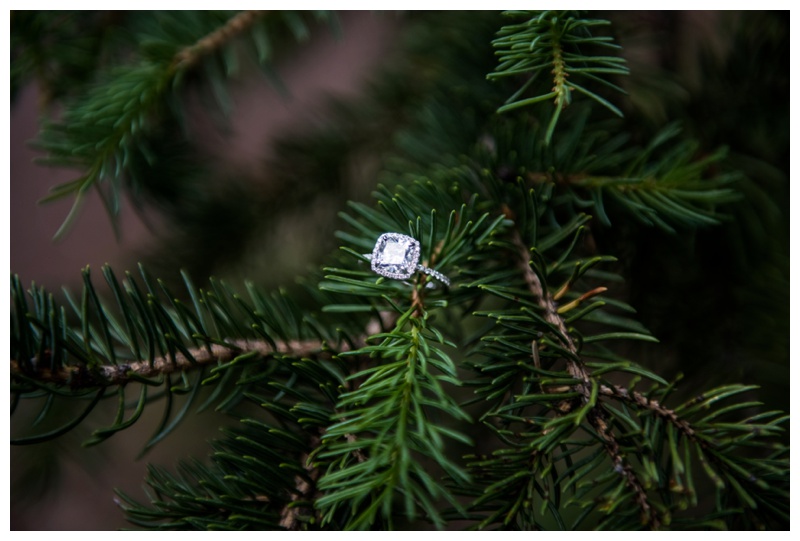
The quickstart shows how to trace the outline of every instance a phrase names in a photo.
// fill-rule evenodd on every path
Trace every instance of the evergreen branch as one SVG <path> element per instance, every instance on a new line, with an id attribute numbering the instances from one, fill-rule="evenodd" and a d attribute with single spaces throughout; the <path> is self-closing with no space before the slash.
<path id="1" fill-rule="evenodd" d="M 67 106 L 60 122 L 45 122 L 37 144 L 48 154 L 43 163 L 85 170 L 78 179 L 53 187 L 43 202 L 74 196 L 73 207 L 55 236 L 59 238 L 64 235 L 75 218 L 89 190 L 97 189 L 114 224 L 119 210 L 123 184 L 139 189 L 145 182 L 136 175 L 149 174 L 131 167 L 136 161 L 152 166 L 156 157 L 147 144 L 157 127 L 182 114 L 174 98 L 187 72 L 198 67 L 201 61 L 213 55 L 215 62 L 208 63 L 207 76 L 214 87 L 219 104 L 225 109 L 224 91 L 220 81 L 234 70 L 235 55 L 221 55 L 239 36 L 249 36 L 250 46 L 263 64 L 270 59 L 265 11 L 246 11 L 224 20 L 216 13 L 206 12 L 190 14 L 179 21 L 171 21 L 169 12 L 160 12 L 153 17 L 165 18 L 154 32 L 163 34 L 158 38 L 144 37 L 139 45 L 142 58 L 128 65 L 116 65 L 101 71 L 96 83 L 85 92 L 82 98 Z M 287 24 L 305 28 L 303 21 L 286 16 Z"/>
<path id="2" fill-rule="evenodd" d="M 628 71 L 621 57 L 586 54 L 580 48 L 588 46 L 617 48 L 608 38 L 593 36 L 591 28 L 609 24 L 609 21 L 583 18 L 578 13 L 567 11 L 542 11 L 538 12 L 506 12 L 505 15 L 512 17 L 528 17 L 527 21 L 502 27 L 498 32 L 498 38 L 492 42 L 500 61 L 495 71 L 486 76 L 491 80 L 505 77 L 526 75 L 529 79 L 496 112 L 501 113 L 537 103 L 552 98 L 555 106 L 544 137 L 545 144 L 549 144 L 562 111 L 572 102 L 572 91 L 576 90 L 621 117 L 623 113 L 606 99 L 571 80 L 580 75 L 591 81 L 624 92 L 621 88 L 603 78 L 609 75 L 626 75 Z M 550 68 L 552 88 L 541 84 L 541 92 L 533 97 L 520 99 L 521 95 L 537 81 L 540 73 Z"/>
<path id="3" fill-rule="evenodd" d="M 557 305 L 551 294 L 545 290 L 538 276 L 533 270 L 530 264 L 530 251 L 525 245 L 517 228 L 511 230 L 511 239 L 517 254 L 517 264 L 529 289 L 532 296 L 543 310 L 543 318 L 556 329 L 558 338 L 572 355 L 565 357 L 570 374 L 576 379 L 581 381 L 581 391 L 587 401 L 591 392 L 589 374 L 581 362 L 575 360 L 578 350 L 567 328 L 564 320 L 559 314 Z M 508 216 L 511 211 L 507 209 L 504 213 Z"/>
<path id="4" fill-rule="evenodd" d="M 414 455 L 419 454 L 435 460 L 451 477 L 464 479 L 465 474 L 443 454 L 442 436 L 464 441 L 464 435 L 433 423 L 424 409 L 435 409 L 461 420 L 467 420 L 466 416 L 444 392 L 439 382 L 455 383 L 452 362 L 426 338 L 421 321 L 414 318 L 409 319 L 410 311 L 398 323 L 398 328 L 386 336 L 380 345 L 370 346 L 351 354 L 370 353 L 397 359 L 387 364 L 374 366 L 355 374 L 351 378 L 367 378 L 355 390 L 342 394 L 337 405 L 339 422 L 328 428 L 316 458 L 331 463 L 318 485 L 325 494 L 317 501 L 325 523 L 333 522 L 349 496 L 365 503 L 342 526 L 347 529 L 363 529 L 374 523 L 379 513 L 387 520 L 396 493 L 403 495 L 405 512 L 413 520 L 418 505 L 439 528 L 444 525 L 439 513 L 432 505 L 430 498 L 446 498 L 457 507 L 457 502 L 444 490 L 438 487 Z M 410 331 L 400 333 L 404 320 L 411 323 Z M 428 365 L 444 373 L 436 376 L 429 371 Z"/>
<path id="5" fill-rule="evenodd" d="M 175 472 L 150 467 L 144 506 L 123 495 L 119 503 L 132 523 L 150 529 L 375 529 L 417 526 L 417 518 L 450 529 L 469 519 L 477 529 L 728 529 L 785 527 L 789 522 L 789 448 L 783 444 L 788 416 L 761 409 L 750 385 L 723 385 L 675 405 L 669 400 L 677 385 L 622 357 L 607 341 L 657 340 L 604 285 L 623 279 L 597 266 L 617 259 L 600 254 L 591 234 L 592 216 L 607 226 L 618 210 L 667 231 L 719 223 L 718 207 L 736 198 L 732 173 L 721 173 L 725 152 L 703 153 L 701 144 L 679 139 L 676 125 L 667 126 L 642 149 L 631 144 L 617 121 L 588 124 L 594 106 L 622 115 L 598 88 L 621 91 L 609 77 L 626 73 L 623 59 L 589 49 L 618 47 L 594 30 L 608 23 L 567 12 L 518 12 L 528 22 L 504 26 L 493 43 L 501 61 L 489 78 L 519 86 L 485 83 L 487 43 L 499 24 L 483 14 L 478 24 L 443 33 L 442 15 L 433 16 L 419 47 L 426 69 L 412 69 L 415 85 L 390 84 L 389 98 L 346 121 L 368 117 L 370 152 L 385 126 L 410 123 L 392 138 L 403 158 L 391 161 L 386 175 L 400 186 L 377 188 L 377 208 L 355 203 L 341 216 L 352 228 L 335 234 L 345 245 L 324 279 L 301 293 L 261 293 L 248 284 L 245 295 L 214 279 L 202 290 L 189 283 L 177 296 L 145 273 L 119 282 L 107 267 L 103 271 L 113 296 L 103 301 L 85 271 L 83 292 L 62 302 L 42 288 L 24 289 L 12 276 L 11 350 L 12 412 L 42 408 L 24 429 L 39 432 L 12 443 L 38 443 L 60 436 L 82 423 L 102 400 L 115 397 L 119 405 L 110 426 L 94 431 L 90 445 L 133 425 L 152 401 L 164 398 L 164 417 L 145 449 L 164 439 L 208 388 L 198 411 L 211 407 L 235 414 L 242 424 L 211 443 L 211 460 L 181 463 Z M 138 47 L 142 62 L 110 71 L 77 57 L 100 76 L 78 104 L 65 108 L 69 121 L 44 135 L 55 162 L 84 169 L 85 175 L 54 190 L 52 198 L 76 194 L 72 218 L 89 189 L 99 189 L 113 215 L 121 189 L 135 186 L 165 154 L 147 146 L 163 146 L 151 132 L 174 108 L 182 74 L 202 66 L 215 90 L 234 67 L 233 40 L 248 43 L 262 61 L 271 56 L 264 32 L 268 19 L 253 12 L 204 14 L 140 16 L 124 55 Z M 402 281 L 375 276 L 363 255 L 385 231 L 403 231 L 422 242 L 420 263 L 452 277 L 451 287 L 434 290 L 424 274 Z M 462 384 L 452 351 L 475 371 L 475 427 L 452 388 Z M 554 100 L 552 111 L 541 105 L 522 115 L 492 115 L 491 108 L 513 92 L 500 112 Z M 336 166 L 356 145 L 338 140 Z M 289 168 L 292 180 L 311 176 L 305 166 Z M 475 451 L 463 463 L 456 452 L 462 445 Z M 419 95 L 397 94 L 397 88 L 421 88 Z M 474 356 L 453 342 L 475 345 Z M 169 22 L 141 32 L 141 24 Z M 470 497 L 467 512 L 456 495 Z M 25 70 L 43 61 L 29 57 Z M 632 137 L 647 136 L 641 124 Z M 303 159 L 318 152 L 293 152 Z"/>
<path id="6" fill-rule="evenodd" d="M 526 287 L 534 303 L 524 298 L 525 294 L 504 276 L 503 285 L 479 286 L 522 307 L 521 311 L 494 309 L 487 314 L 512 333 L 483 337 L 504 346 L 496 350 L 485 346 L 483 352 L 494 361 L 475 366 L 491 381 L 475 391 L 494 401 L 502 393 L 501 406 L 485 414 L 498 420 L 498 426 L 488 425 L 510 447 L 469 465 L 474 475 L 487 480 L 483 494 L 474 501 L 473 509 L 491 513 L 479 525 L 482 528 L 502 518 L 504 525 L 515 519 L 536 525 L 537 517 L 518 508 L 530 500 L 522 494 L 551 489 L 540 469 L 527 464 L 554 452 L 557 444 L 565 452 L 542 471 L 555 471 L 555 464 L 566 460 L 566 484 L 553 489 L 562 495 L 572 484 L 581 487 L 572 501 L 585 507 L 591 489 L 601 484 L 608 488 L 594 500 L 606 514 L 599 525 L 614 529 L 646 524 L 653 529 L 670 526 L 675 514 L 685 504 L 698 505 L 690 465 L 693 452 L 720 494 L 737 499 L 747 508 L 781 518 L 784 506 L 774 501 L 782 492 L 779 473 L 785 466 L 780 445 L 765 465 L 747 458 L 745 447 L 772 449 L 769 440 L 756 441 L 759 436 L 769 438 L 779 434 L 782 420 L 768 415 L 770 422 L 748 419 L 740 423 L 717 423 L 716 418 L 755 403 L 739 402 L 713 412 L 708 411 L 709 405 L 750 388 L 731 385 L 705 393 L 673 410 L 662 404 L 672 386 L 641 368 L 622 365 L 619 357 L 586 348 L 577 349 L 560 336 L 566 328 L 554 316 L 569 317 L 579 304 L 577 300 L 597 293 L 599 287 L 582 294 L 555 311 L 555 298 L 542 300 L 537 295 L 550 295 L 543 281 L 564 267 L 560 263 L 547 265 L 539 259 L 539 250 L 529 251 L 521 239 L 522 217 L 512 229 L 510 246 L 518 263 L 525 262 L 520 282 Z M 610 458 L 613 468 L 596 479 L 581 483 L 580 478 L 597 469 L 600 459 L 596 453 L 573 467 L 567 450 L 571 445 L 586 448 L 569 437 L 584 418 L 602 444 L 601 451 Z M 599 379 L 615 369 L 641 374 L 665 386 L 646 395 Z M 638 522 L 620 509 L 629 496 L 615 480 L 621 478 L 640 512 Z M 532 367 L 523 361 L 508 361 L 508 351 L 522 352 L 531 347 Z M 660 503 L 651 487 L 669 487 L 671 494 L 682 496 L 678 502 L 663 496 Z M 612 398 L 634 408 L 616 409 L 597 400 L 598 397 Z M 510 385 L 520 374 L 531 374 L 522 378 L 522 394 L 512 394 Z M 577 279 L 574 271 L 567 282 L 557 289 L 560 299 Z M 559 243 L 567 240 L 574 227 L 555 233 Z M 553 368 L 554 359 L 563 359 L 568 367 L 564 373 Z M 554 245 L 552 235 L 534 242 L 537 247 Z M 574 363 L 581 363 L 590 381 L 586 385 Z M 612 362 L 586 363 L 582 357 L 608 358 Z M 543 495 L 541 514 L 549 504 L 559 505 Z M 543 367 L 539 354 L 544 350 L 551 362 Z M 635 469 L 631 460 L 637 457 L 643 467 Z M 575 321 L 595 312 L 581 311 Z M 517 504 L 489 503 L 516 499 Z M 507 207 L 504 212 L 509 217 L 516 217 Z M 540 309 L 534 312 L 527 309 L 528 304 Z M 582 345 L 595 341 L 583 337 Z M 720 513 L 725 512 L 726 505 L 717 506 Z M 522 325 L 526 322 L 535 328 L 529 330 Z M 519 424 L 523 428 L 515 430 L 510 425 Z M 539 407 L 523 414 L 524 408 Z M 586 265 L 578 260 L 575 269 Z M 555 335 L 555 340 L 548 340 L 547 334 Z M 691 415 L 705 417 L 692 421 Z M 618 436 L 611 426 L 619 426 Z M 485 281 L 491 283 L 500 275 Z"/>
<path id="7" fill-rule="evenodd" d="M 590 374 L 583 363 L 579 360 L 579 351 L 572 338 L 552 296 L 544 287 L 537 273 L 533 271 L 530 262 L 530 252 L 524 243 L 518 229 L 514 227 L 511 232 L 511 239 L 517 255 L 517 262 L 532 296 L 543 310 L 543 318 L 557 330 L 557 337 L 564 345 L 569 354 L 564 357 L 570 375 L 579 382 L 573 385 L 581 394 L 585 408 L 589 408 L 588 419 L 602 441 L 605 449 L 614 464 L 615 471 L 623 475 L 628 486 L 633 490 L 635 502 L 640 509 L 642 523 L 646 523 L 652 529 L 659 529 L 660 522 L 651 508 L 645 488 L 630 464 L 626 461 L 614 436 L 607 424 L 606 413 L 600 404 L 593 399 L 593 385 Z M 569 402 L 564 402 L 559 414 L 569 414 L 573 409 Z M 514 214 L 507 207 L 503 212 L 509 218 Z"/>
<path id="8" fill-rule="evenodd" d="M 447 305 L 435 297 L 441 290 L 426 288 L 430 277 L 421 273 L 402 288 L 393 280 L 376 279 L 372 273 L 331 268 L 336 274 L 328 275 L 321 288 L 338 290 L 334 283 L 344 284 L 351 295 L 363 295 L 362 299 L 381 298 L 372 307 L 381 310 L 384 302 L 389 302 L 392 326 L 367 340 L 367 345 L 358 350 L 341 353 L 343 358 L 354 355 L 375 360 L 348 377 L 348 389 L 338 398 L 336 424 L 328 427 L 321 448 L 314 454 L 315 464 L 327 467 L 318 484 L 323 493 L 317 502 L 324 524 L 336 524 L 345 529 L 373 528 L 382 520 L 391 521 L 393 510 L 400 503 L 408 519 L 414 519 L 420 511 L 440 529 L 446 525 L 435 501 L 444 499 L 459 510 L 458 502 L 431 475 L 422 459 L 432 460 L 450 479 L 462 484 L 466 481 L 465 473 L 444 452 L 445 438 L 466 443 L 466 437 L 437 420 L 438 412 L 459 421 L 469 420 L 441 384 L 460 385 L 453 362 L 438 344 L 448 344 L 439 330 L 431 326 L 431 309 Z M 423 247 L 422 264 L 449 272 L 449 268 L 475 254 L 474 237 L 485 240 L 499 227 L 501 219 L 490 223 L 486 213 L 473 222 L 468 219 L 473 211 L 474 201 L 451 213 L 443 235 L 437 224 L 437 209 L 417 213 L 416 220 L 406 218 L 403 203 L 425 205 L 424 197 L 434 196 L 439 209 L 445 204 L 431 182 L 415 182 L 408 188 L 396 188 L 379 201 L 380 213 L 359 205 L 352 205 L 364 221 L 345 218 L 363 234 L 359 237 L 342 234 L 338 235 L 366 250 L 381 231 L 401 230 L 401 225 L 407 220 L 410 235 L 427 241 Z M 356 508 L 341 518 L 350 501 L 358 502 Z"/>
<path id="9" fill-rule="evenodd" d="M 26 294 L 16 276 L 12 277 L 12 295 L 14 302 L 10 365 L 13 393 L 19 398 L 35 400 L 46 397 L 41 416 L 43 420 L 57 410 L 56 402 L 82 401 L 88 390 L 118 388 L 119 395 L 129 383 L 142 383 L 143 387 L 134 416 L 123 422 L 126 403 L 120 400 L 117 418 L 110 427 L 97 431 L 90 443 L 97 443 L 134 423 L 146 405 L 158 397 L 149 397 L 144 387 L 161 387 L 166 398 L 164 422 L 147 446 L 154 444 L 175 428 L 202 385 L 216 385 L 208 400 L 219 400 L 218 408 L 225 409 L 239 400 L 258 378 L 264 367 L 272 365 L 277 379 L 289 369 L 285 362 L 272 363 L 287 358 L 312 358 L 319 363 L 337 363 L 335 352 L 356 349 L 363 345 L 365 329 L 371 325 L 363 315 L 352 317 L 352 327 L 342 318 L 338 329 L 328 336 L 312 315 L 302 313 L 288 302 L 283 293 L 266 295 L 248 284 L 248 301 L 222 283 L 212 280 L 209 290 L 196 289 L 185 274 L 184 280 L 190 303 L 186 305 L 160 281 L 156 282 L 141 268 L 141 286 L 130 273 L 121 285 L 110 268 L 104 267 L 103 272 L 117 306 L 102 303 L 87 269 L 84 273 L 84 286 L 80 304 L 67 294 L 68 307 L 60 306 L 44 289 L 34 287 Z M 187 405 L 171 419 L 173 393 L 188 394 Z M 78 329 L 69 324 L 66 312 L 70 305 L 78 319 Z M 184 386 L 173 386 L 171 374 L 179 374 Z M 44 433 L 57 438 L 65 428 Z M 29 437 L 16 441 L 22 444 L 38 440 Z M 324 371 L 316 377 L 324 379 L 334 376 Z M 191 380 L 185 377 L 191 372 L 195 374 Z"/>
<path id="10" fill-rule="evenodd" d="M 732 451 L 737 445 L 770 448 L 769 443 L 749 441 L 755 436 L 772 437 L 783 431 L 779 426 L 786 418 L 773 411 L 734 423 L 716 422 L 722 415 L 761 403 L 740 402 L 710 413 L 706 412 L 710 404 L 753 388 L 752 386 L 731 385 L 709 391 L 674 409 L 665 408 L 660 401 L 633 390 L 614 385 L 601 385 L 599 392 L 604 395 L 632 405 L 646 412 L 651 412 L 668 422 L 688 441 L 684 460 L 673 458 L 673 491 L 683 490 L 683 478 L 689 486 L 688 490 L 693 491 L 691 475 L 686 473 L 689 469 L 689 443 L 694 445 L 698 458 L 709 477 L 720 491 L 727 484 L 749 508 L 759 506 L 753 498 L 758 498 L 767 512 L 782 513 L 775 505 L 766 503 L 767 494 L 779 494 L 781 490 L 779 478 L 769 485 L 766 481 L 789 464 L 780 458 L 783 451 L 781 444 L 772 447 L 776 452 L 763 461 L 754 461 L 746 456 L 736 456 Z M 677 458 L 678 438 L 671 436 L 672 432 L 668 428 L 670 453 Z M 692 423 L 688 422 L 687 417 L 700 411 L 707 415 Z M 749 484 L 749 494 L 740 490 L 740 484 Z M 735 434 L 731 437 L 727 435 L 729 428 Z M 698 409 L 698 404 L 702 404 L 702 410 Z M 712 463 L 719 474 L 711 467 Z"/>
<path id="11" fill-rule="evenodd" d="M 575 108 L 554 152 L 548 151 L 541 139 L 546 120 L 535 114 L 527 114 L 516 120 L 498 116 L 490 127 L 489 135 L 483 134 L 473 166 L 487 168 L 500 178 L 508 180 L 522 179 L 548 203 L 541 206 L 544 221 L 552 223 L 556 215 L 590 213 L 601 224 L 611 227 L 613 220 L 629 216 L 641 223 L 671 233 L 681 230 L 703 228 L 725 222 L 736 201 L 741 200 L 742 176 L 731 168 L 726 147 L 705 150 L 699 141 L 686 137 L 680 123 L 671 123 L 658 130 L 644 145 L 631 145 L 628 135 L 607 133 L 605 124 L 589 123 L 590 110 L 585 104 Z"/>
<path id="12" fill-rule="evenodd" d="M 585 212 L 591 207 L 596 219 L 605 226 L 612 225 L 612 211 L 623 211 L 640 222 L 674 234 L 677 228 L 699 228 L 720 224 L 727 217 L 719 208 L 742 198 L 735 187 L 741 176 L 726 169 L 727 149 L 721 148 L 707 154 L 702 153 L 697 141 L 677 139 L 682 131 L 678 124 L 667 125 L 644 147 L 622 148 L 625 139 L 596 137 L 588 144 L 579 145 L 583 137 L 585 118 L 570 133 L 566 133 L 562 153 L 566 159 L 543 160 L 534 156 L 518 164 L 519 175 L 538 191 L 549 185 L 559 194 L 559 201 Z"/>
<path id="13" fill-rule="evenodd" d="M 578 189 L 589 192 L 599 220 L 607 226 L 611 223 L 604 207 L 603 196 L 609 197 L 637 219 L 645 224 L 657 226 L 669 232 L 676 232 L 672 224 L 692 228 L 719 224 L 723 217 L 716 207 L 739 200 L 740 196 L 732 186 L 739 178 L 735 173 L 720 171 L 728 152 L 724 147 L 698 158 L 699 146 L 695 140 L 675 140 L 682 130 L 677 124 L 671 124 L 662 129 L 647 146 L 613 173 L 604 166 L 602 159 L 598 161 L 591 158 L 582 161 L 582 172 L 563 175 L 560 179 L 571 190 Z"/>
<path id="14" fill-rule="evenodd" d="M 307 394 L 308 403 L 286 399 L 286 392 L 269 397 L 260 393 L 270 391 L 267 384 L 259 392 L 248 397 L 270 413 L 269 420 L 250 418 L 242 419 L 243 428 L 225 431 L 225 439 L 212 442 L 213 452 L 209 466 L 196 461 L 179 463 L 176 475 L 156 467 L 150 467 L 146 481 L 153 491 L 149 496 L 150 502 L 145 505 L 122 493 L 118 502 L 133 523 L 147 528 L 180 530 L 195 529 L 208 530 L 213 529 L 236 530 L 251 528 L 276 530 L 285 529 L 302 529 L 317 522 L 309 512 L 316 494 L 316 472 L 309 468 L 308 455 L 318 444 L 323 424 L 309 423 L 304 418 L 312 405 L 318 410 L 325 410 L 325 423 L 331 411 L 323 407 L 324 401 Z M 296 371 L 296 388 L 309 392 L 319 383 Z"/>

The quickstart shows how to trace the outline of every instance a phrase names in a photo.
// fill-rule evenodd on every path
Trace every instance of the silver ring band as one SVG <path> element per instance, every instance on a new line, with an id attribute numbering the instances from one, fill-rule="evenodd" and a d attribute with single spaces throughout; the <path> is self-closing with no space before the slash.
<path id="1" fill-rule="evenodd" d="M 437 271 L 423 266 L 418 264 L 417 266 L 417 270 L 434 278 L 441 282 L 448 287 L 450 286 L 450 281 L 448 277 Z"/>

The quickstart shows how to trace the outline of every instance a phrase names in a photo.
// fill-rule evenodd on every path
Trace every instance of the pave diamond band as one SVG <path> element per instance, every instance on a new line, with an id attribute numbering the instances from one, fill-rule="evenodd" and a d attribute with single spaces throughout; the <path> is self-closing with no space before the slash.
<path id="1" fill-rule="evenodd" d="M 448 287 L 450 286 L 450 280 L 446 276 L 439 272 L 435 270 L 425 267 L 421 265 L 417 265 L 417 270 L 426 274 L 438 280 L 444 284 Z"/>
<path id="2" fill-rule="evenodd" d="M 384 233 L 379 237 L 371 254 L 364 254 L 370 259 L 373 272 L 385 277 L 401 280 L 405 280 L 418 271 L 428 275 L 449 287 L 451 281 L 442 273 L 419 264 L 420 250 L 420 242 L 409 236 L 397 233 Z"/>

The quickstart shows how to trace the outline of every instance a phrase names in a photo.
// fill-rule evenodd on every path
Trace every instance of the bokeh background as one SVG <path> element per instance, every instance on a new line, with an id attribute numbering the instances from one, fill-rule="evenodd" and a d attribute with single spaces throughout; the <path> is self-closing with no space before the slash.
<path id="1" fill-rule="evenodd" d="M 42 26 L 35 13 L 12 13 L 11 194 L 11 268 L 24 282 L 79 291 L 83 266 L 97 270 L 106 262 L 119 272 L 143 262 L 154 275 L 177 282 L 179 268 L 187 269 L 199 284 L 212 274 L 237 283 L 246 277 L 266 287 L 291 286 L 296 277 L 320 266 L 338 244 L 332 232 L 343 225 L 336 215 L 348 199 L 368 202 L 378 179 L 383 157 L 393 147 L 394 126 L 425 87 L 415 87 L 437 32 L 473 45 L 486 74 L 494 65 L 488 43 L 500 20 L 496 13 L 339 13 L 338 28 L 320 22 L 305 41 L 284 46 L 272 67 L 282 84 L 278 85 L 257 69 L 242 69 L 228 84 L 230 112 L 226 119 L 201 90 L 189 85 L 183 95 L 189 115 L 193 147 L 154 171 L 139 208 L 124 200 L 117 237 L 99 199 L 91 196 L 67 236 L 56 243 L 51 239 L 70 209 L 71 200 L 37 205 L 51 186 L 74 179 L 78 173 L 35 163 L 42 155 L 30 142 L 36 139 L 42 117 L 58 117 L 62 105 L 52 78 L 76 75 L 24 69 L 34 49 L 45 69 L 48 47 L 83 47 L 85 33 L 126 27 L 128 14 L 62 14 L 55 26 Z M 746 174 L 741 186 L 745 198 L 731 209 L 729 220 L 720 227 L 673 236 L 619 220 L 612 231 L 593 231 L 603 251 L 618 256 L 627 282 L 628 302 L 639 309 L 639 317 L 662 342 L 660 349 L 640 361 L 668 377 L 683 371 L 704 385 L 724 381 L 755 382 L 765 387 L 759 398 L 770 407 L 788 409 L 789 335 L 789 228 L 789 33 L 788 12 L 627 12 L 601 14 L 611 20 L 631 71 L 624 106 L 628 122 L 644 133 L 676 120 L 709 151 L 723 144 L 730 148 L 730 163 Z M 140 446 L 159 422 L 160 410 L 153 408 L 140 423 L 93 448 L 79 446 L 91 429 L 82 426 L 54 443 L 11 448 L 11 528 L 18 530 L 116 529 L 127 525 L 113 501 L 115 488 L 141 497 L 147 462 L 169 465 L 186 456 L 204 457 L 224 418 L 208 413 L 188 419 L 172 436 L 139 459 Z"/>

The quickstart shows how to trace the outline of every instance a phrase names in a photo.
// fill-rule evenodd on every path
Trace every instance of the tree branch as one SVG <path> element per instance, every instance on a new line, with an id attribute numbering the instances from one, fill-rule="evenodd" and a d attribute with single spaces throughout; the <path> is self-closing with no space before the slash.
<path id="1" fill-rule="evenodd" d="M 59 385 L 69 385 L 73 389 L 104 387 L 124 384 L 133 376 L 148 377 L 188 370 L 207 365 L 227 362 L 243 354 L 257 352 L 261 357 L 277 354 L 303 357 L 313 355 L 330 355 L 324 343 L 318 340 L 276 342 L 274 347 L 266 341 L 232 340 L 223 345 L 215 344 L 187 351 L 191 356 L 176 352 L 174 356 L 158 357 L 152 361 L 144 360 L 114 365 L 104 365 L 93 367 L 82 365 L 69 366 L 53 371 L 45 366 L 47 359 L 34 358 L 31 363 L 34 368 L 33 372 L 23 369 L 18 360 L 11 359 L 11 374 L 32 377 L 41 382 Z M 344 342 L 337 351 L 347 351 L 351 348 Z"/>
<path id="2" fill-rule="evenodd" d="M 530 265 L 529 250 L 524 243 L 518 230 L 513 228 L 511 236 L 518 255 L 517 262 L 530 292 L 544 311 L 544 319 L 558 330 L 558 338 L 575 357 L 565 357 L 569 374 L 581 382 L 575 386 L 581 393 L 583 402 L 588 403 L 591 396 L 591 388 L 590 375 L 585 366 L 577 359 L 578 350 L 567 329 L 565 322 L 558 312 L 556 303 L 552 296 L 543 286 L 541 281 Z M 625 477 L 626 483 L 634 492 L 635 500 L 641 511 L 642 521 L 652 529 L 656 529 L 661 525 L 648 501 L 646 490 L 630 465 L 624 458 L 619 446 L 606 421 L 606 413 L 601 404 L 597 403 L 592 409 L 588 418 L 591 424 L 602 440 L 606 451 L 614 464 L 614 468 Z M 560 414 L 567 413 L 572 409 L 565 407 L 566 411 L 559 410 Z M 508 215 L 510 208 L 504 211 Z"/>
<path id="3" fill-rule="evenodd" d="M 659 416 L 671 423 L 683 433 L 696 442 L 695 431 L 688 422 L 682 419 L 672 410 L 662 405 L 656 400 L 649 399 L 641 393 L 627 389 L 617 385 L 612 386 L 602 385 L 599 388 L 600 394 L 611 397 L 637 405 L 642 408 L 650 410 Z"/>
<path id="4" fill-rule="evenodd" d="M 189 68 L 194 65 L 203 57 L 224 45 L 234 37 L 249 29 L 259 18 L 267 13 L 266 11 L 250 10 L 241 12 L 234 16 L 225 24 L 202 38 L 194 44 L 183 49 L 174 56 L 172 66 L 175 71 Z"/>
<path id="5" fill-rule="evenodd" d="M 287 530 L 294 531 L 299 530 L 301 525 L 300 514 L 302 507 L 295 503 L 303 499 L 308 499 L 314 496 L 316 492 L 316 481 L 319 476 L 320 471 L 309 464 L 309 454 L 303 453 L 300 458 L 301 463 L 312 482 L 298 475 L 295 478 L 295 486 L 297 490 L 290 497 L 291 502 L 282 507 L 280 525 Z M 309 447 L 314 448 L 319 446 L 321 440 L 320 436 L 313 436 Z"/>
<path id="6" fill-rule="evenodd" d="M 578 351 L 568 331 L 564 320 L 558 313 L 556 302 L 550 294 L 545 291 L 539 278 L 530 265 L 529 249 L 525 245 L 517 229 L 513 229 L 512 234 L 512 242 L 517 250 L 518 260 L 518 266 L 522 272 L 525 281 L 532 295 L 543 310 L 545 320 L 559 330 L 559 339 L 571 353 L 577 355 Z M 591 394 L 591 387 L 588 373 L 582 363 L 572 358 L 566 358 L 569 373 L 574 377 L 582 382 L 581 390 L 587 402 Z"/>
<path id="7" fill-rule="evenodd" d="M 646 524 L 653 530 L 660 528 L 660 522 L 650 506 L 645 489 L 630 464 L 625 460 L 618 444 L 606 421 L 604 409 L 598 407 L 594 407 L 588 418 L 590 423 L 602 440 L 607 453 L 611 458 L 616 472 L 625 477 L 626 484 L 633 490 L 635 500 L 640 509 L 642 524 Z"/>

